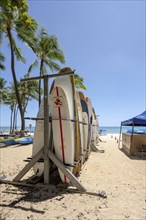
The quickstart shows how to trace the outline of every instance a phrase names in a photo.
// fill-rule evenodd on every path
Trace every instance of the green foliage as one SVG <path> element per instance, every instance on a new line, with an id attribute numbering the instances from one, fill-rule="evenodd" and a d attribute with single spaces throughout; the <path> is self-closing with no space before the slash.
<path id="1" fill-rule="evenodd" d="M 3 90 L 5 88 L 6 84 L 6 80 L 5 79 L 0 77 L 0 90 Z"/>
<path id="2" fill-rule="evenodd" d="M 55 69 L 56 70 L 60 69 L 60 66 L 55 62 L 53 61 L 58 61 L 62 63 L 65 63 L 65 58 L 63 52 L 60 48 L 57 37 L 54 35 L 49 36 L 47 33 L 47 32 L 43 26 L 36 34 L 35 36 L 34 43 L 32 41 L 31 47 L 35 53 L 38 58 L 34 62 L 30 67 L 28 72 L 32 71 L 36 66 L 36 62 L 37 64 L 40 59 L 40 63 L 43 63 L 41 70 L 41 75 L 44 75 L 46 72 L 45 65 L 49 67 L 53 73 Z"/>
<path id="3" fill-rule="evenodd" d="M 37 27 L 37 23 L 36 22 L 28 13 L 28 5 L 26 0 L 9 0 L 5 1 L 1 0 L 0 5 L 0 26 L 1 44 L 2 42 L 2 36 L 10 38 L 10 34 L 12 35 L 12 31 L 15 31 L 17 35 L 17 38 L 22 41 L 27 43 L 28 45 L 31 44 L 32 39 L 34 35 L 34 31 L 35 31 Z M 14 53 L 16 56 L 17 60 L 22 60 L 20 61 L 25 62 L 25 60 L 23 56 L 21 54 L 21 50 L 17 46 L 15 39 L 11 36 L 12 40 L 12 46 Z"/>
<path id="4" fill-rule="evenodd" d="M 36 59 L 30 66 L 28 70 L 28 74 L 38 67 L 38 59 Z"/>
<path id="5" fill-rule="evenodd" d="M 9 11 L 14 11 L 21 10 L 19 11 L 24 12 L 28 11 L 28 5 L 26 0 L 1 0 L 0 3 L 0 7 L 1 7 L 6 10 Z"/>
<path id="6" fill-rule="evenodd" d="M 79 76 L 78 74 L 74 74 L 75 84 L 76 88 L 79 89 L 87 90 L 86 86 L 84 84 L 84 78 Z"/>
<path id="7" fill-rule="evenodd" d="M 8 91 L 6 85 L 6 80 L 4 78 L 0 78 L 0 104 L 5 104 L 6 101 L 8 96 Z"/>
<path id="8" fill-rule="evenodd" d="M 0 70 L 3 70 L 4 72 L 5 68 L 5 67 L 3 63 L 4 63 L 5 59 L 4 55 L 0 52 Z"/>
<path id="9" fill-rule="evenodd" d="M 39 96 L 39 88 L 38 90 L 39 85 L 38 81 L 30 81 L 28 82 L 18 82 L 18 86 L 21 102 L 24 110 L 26 109 L 28 102 L 29 101 L 33 99 L 38 100 Z M 6 81 L 2 78 L 0 78 L 0 91 L 2 103 L 10 106 L 11 109 L 14 105 L 17 105 L 17 100 L 15 90 L 13 83 L 10 84 L 12 85 L 8 87 L 4 86 L 6 85 Z M 29 75 L 25 75 L 25 78 L 29 77 L 27 76 Z M 43 90 L 41 90 L 41 95 L 43 92 Z"/>
<path id="10" fill-rule="evenodd" d="M 25 63 L 25 59 L 21 54 L 21 49 L 18 47 L 17 46 L 15 41 L 13 37 L 12 38 L 12 43 L 13 51 L 18 61 L 19 60 L 20 60 Z"/>
<path id="11" fill-rule="evenodd" d="M 0 42 L 2 45 L 2 37 L 7 37 L 10 45 L 11 55 L 11 68 L 13 79 L 17 103 L 20 111 L 21 119 L 21 130 L 24 130 L 25 127 L 24 112 L 28 102 L 28 99 L 26 103 L 22 97 L 24 95 L 20 95 L 18 88 L 17 78 L 15 70 L 15 57 L 23 62 L 25 62 L 25 58 L 21 55 L 21 51 L 16 42 L 13 36 L 14 36 L 14 31 L 17 36 L 18 39 L 24 42 L 27 42 L 28 45 L 31 44 L 31 39 L 33 39 L 35 29 L 37 28 L 37 24 L 35 20 L 28 14 L 28 5 L 26 0 L 10 0 L 4 1 L 6 0 L 1 0 L 0 3 L 0 32 L 1 42 Z M 4 67 L 0 61 L 0 68 L 4 70 Z"/>

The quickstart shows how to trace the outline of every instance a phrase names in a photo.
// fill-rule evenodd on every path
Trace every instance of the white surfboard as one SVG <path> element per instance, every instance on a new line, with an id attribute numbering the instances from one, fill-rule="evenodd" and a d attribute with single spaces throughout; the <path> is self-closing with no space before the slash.
<path id="1" fill-rule="evenodd" d="M 92 134 L 93 138 L 92 138 L 94 142 L 94 145 L 96 142 L 96 145 L 99 141 L 99 126 L 98 117 L 95 112 L 94 107 L 93 109 L 93 129 Z"/>
<path id="2" fill-rule="evenodd" d="M 91 136 L 91 141 L 94 145 L 95 147 L 97 143 L 97 121 L 95 113 L 94 108 L 92 109 L 93 111 L 92 110 L 93 114 L 92 117 L 93 115 L 92 121 L 93 119 L 92 123 Z"/>
<path id="3" fill-rule="evenodd" d="M 74 111 L 74 101 L 73 86 L 71 80 L 71 76 L 67 75 L 66 76 L 56 77 L 53 84 L 54 84 L 53 87 L 59 86 L 60 87 L 64 90 L 65 93 L 68 100 L 69 106 L 70 117 L 73 119 L 75 118 Z"/>
<path id="4" fill-rule="evenodd" d="M 52 120 L 53 134 L 53 138 L 55 153 L 58 159 L 63 162 L 66 167 L 72 172 L 73 171 L 74 159 L 75 148 L 74 127 L 73 112 L 71 106 L 71 96 L 69 100 L 69 86 L 66 81 L 66 83 L 63 82 L 66 80 L 62 79 L 65 77 L 59 77 L 60 80 L 56 79 L 54 85 L 54 87 L 51 92 L 51 104 Z M 59 170 L 60 177 L 63 182 L 69 182 L 68 178 Z"/>
<path id="5" fill-rule="evenodd" d="M 34 135 L 34 138 L 32 152 L 32 157 L 35 157 L 33 156 L 37 154 L 40 149 L 44 146 L 44 121 L 42 120 L 37 120 L 36 123 Z M 42 157 L 42 162 L 37 162 L 33 167 L 34 172 L 37 176 L 41 176 L 43 174 L 44 168 L 43 158 Z M 37 116 L 39 118 L 44 118 L 44 99 L 43 99 L 40 106 Z M 50 125 L 50 122 L 49 125 L 49 131 L 50 135 L 48 134 L 49 143 L 50 143 L 51 146 L 53 144 L 51 143 L 50 142 L 52 142 L 52 129 Z M 49 113 L 51 109 L 50 108 L 50 103 L 49 106 Z M 50 96 L 48 102 L 49 104 L 50 102 Z M 51 115 L 51 114 L 52 113 L 48 114 Z"/>
<path id="6" fill-rule="evenodd" d="M 96 138 L 98 144 L 99 141 L 99 124 L 98 117 L 96 117 L 97 125 L 97 131 Z"/>

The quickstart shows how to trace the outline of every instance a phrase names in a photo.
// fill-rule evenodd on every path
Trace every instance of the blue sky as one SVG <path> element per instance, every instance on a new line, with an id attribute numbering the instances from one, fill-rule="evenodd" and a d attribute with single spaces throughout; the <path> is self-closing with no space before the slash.
<path id="1" fill-rule="evenodd" d="M 64 52 L 66 60 L 65 66 L 69 66 L 82 76 L 88 89 L 85 93 L 86 96 L 90 97 L 96 112 L 99 116 L 99 122 L 101 126 L 119 126 L 121 121 L 139 114 L 146 109 L 146 92 L 145 88 L 146 84 L 146 75 L 145 61 L 146 57 L 145 30 L 145 1 L 69 1 L 38 1 L 32 0 L 27 2 L 29 3 L 29 13 L 36 19 L 39 24 L 44 26 L 50 35 L 55 34 L 58 38 L 61 48 Z M 20 42 L 18 42 L 23 54 L 27 61 L 26 65 L 20 62 L 16 62 L 16 68 L 18 79 L 24 75 L 35 58 L 35 56 L 32 51 Z M 9 82 L 12 80 L 10 67 L 10 54 L 6 40 L 4 45 L 1 49 L 6 57 L 6 63 L 7 69 L 4 74 L 1 71 L 1 77 L 3 77 Z M 1 126 L 5 126 L 9 125 L 9 119 L 10 113 L 9 108 L 1 105 Z M 36 102 L 31 102 L 28 107 L 26 116 L 36 116 L 38 110 L 38 106 Z M 33 75 L 38 75 L 39 70 L 34 70 Z M 33 122 L 26 120 L 26 125 Z"/>

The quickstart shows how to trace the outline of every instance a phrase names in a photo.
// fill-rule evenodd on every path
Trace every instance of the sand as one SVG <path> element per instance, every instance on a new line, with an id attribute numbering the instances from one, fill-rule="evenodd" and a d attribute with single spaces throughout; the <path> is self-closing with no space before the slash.
<path id="1" fill-rule="evenodd" d="M 14 220 L 37 219 L 42 220 L 46 219 L 51 220 L 55 219 L 66 220 L 70 219 L 73 220 L 79 219 L 118 220 L 130 219 L 129 220 L 146 220 L 146 161 L 142 158 L 131 159 L 118 149 L 118 145 L 115 139 L 118 135 L 113 135 L 113 139 L 110 135 L 100 137 L 103 142 L 100 142 L 98 148 L 106 151 L 103 153 L 92 152 L 89 158 L 85 164 L 79 177 L 79 179 L 86 188 L 93 191 L 104 190 L 107 194 L 107 198 L 103 198 L 84 194 L 66 192 L 66 190 L 57 189 L 52 187 L 46 188 L 39 188 L 18 187 L 6 184 L 1 184 L 1 213 L 0 219 L 3 220 L 7 219 Z M 22 161 L 31 155 L 32 145 L 22 146 L 16 145 L 3 148 L 1 148 L 1 178 L 13 179 L 16 175 L 26 163 Z M 26 177 L 31 175 L 34 172 L 31 170 Z"/>

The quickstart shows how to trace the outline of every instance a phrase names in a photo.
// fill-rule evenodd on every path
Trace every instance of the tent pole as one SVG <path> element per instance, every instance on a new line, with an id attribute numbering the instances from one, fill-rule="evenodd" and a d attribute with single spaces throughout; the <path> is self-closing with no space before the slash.
<path id="1" fill-rule="evenodd" d="M 120 145 L 121 135 L 122 129 L 122 125 L 121 123 L 120 129 L 119 142 L 118 147 L 120 150 Z"/>
<path id="2" fill-rule="evenodd" d="M 130 151 L 131 149 L 133 138 L 134 126 L 134 122 L 132 126 L 132 131 L 130 143 Z"/>

